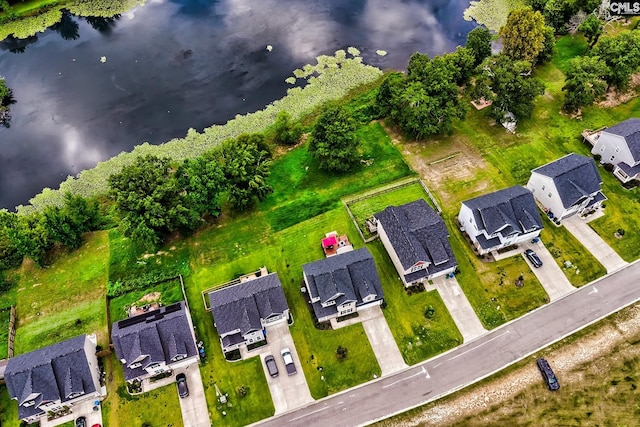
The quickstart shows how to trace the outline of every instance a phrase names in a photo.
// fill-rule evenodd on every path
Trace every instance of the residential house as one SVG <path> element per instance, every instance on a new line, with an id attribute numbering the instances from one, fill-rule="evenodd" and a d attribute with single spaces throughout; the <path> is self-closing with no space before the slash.
<path id="1" fill-rule="evenodd" d="M 640 118 L 631 118 L 602 131 L 592 149 L 592 154 L 601 156 L 601 163 L 607 163 L 615 165 L 613 172 L 614 175 L 623 182 L 627 182 L 635 179 L 639 179 L 640 173 Z"/>
<path id="2" fill-rule="evenodd" d="M 113 323 L 111 336 L 117 357 L 123 365 L 125 381 L 131 382 L 135 380 L 142 380 L 160 374 L 166 371 L 183 367 L 199 362 L 199 354 L 196 347 L 193 326 L 188 308 L 184 300 L 176 303 Z"/>
<path id="3" fill-rule="evenodd" d="M 532 193 L 528 189 L 521 186 L 514 186 L 481 196 L 462 202 L 458 218 L 461 229 L 465 231 L 475 246 L 479 254 L 484 254 L 538 237 L 543 227 L 540 215 Z"/>
<path id="4" fill-rule="evenodd" d="M 42 419 L 46 420 L 49 415 L 62 414 L 87 401 L 102 400 L 103 396 L 100 381 L 101 373 L 96 355 L 96 347 L 95 336 L 80 335 L 76 337 L 9 359 L 5 372 L 6 385 L 10 397 L 18 401 L 18 418 L 28 423 L 34 423 Z"/>
<path id="5" fill-rule="evenodd" d="M 250 280 L 216 290 L 209 293 L 209 300 L 215 326 L 219 335 L 222 348 L 225 353 L 239 348 L 243 345 L 251 345 L 266 339 L 266 327 L 273 324 L 287 321 L 289 317 L 289 308 L 277 273 L 272 273 L 249 279 Z"/>
<path id="6" fill-rule="evenodd" d="M 606 199 L 601 190 L 602 181 L 599 175 L 596 164 L 592 158 L 574 153 L 571 153 L 559 159 L 532 170 L 527 186 L 534 196 L 547 212 L 560 220 L 575 214 L 580 214 L 594 210 L 600 207 L 602 203 Z"/>
<path id="7" fill-rule="evenodd" d="M 316 317 L 319 322 L 323 322 L 381 304 L 384 296 L 378 274 L 373 257 L 367 248 L 356 249 L 303 265 L 303 274 L 306 287 Z"/>
<path id="8" fill-rule="evenodd" d="M 424 200 L 422 199 L 400 206 L 390 206 L 375 215 L 378 233 L 380 238 L 403 282 L 406 287 L 422 283 L 434 278 L 451 273 L 456 269 L 457 263 L 448 240 L 449 234 L 442 219 Z"/>

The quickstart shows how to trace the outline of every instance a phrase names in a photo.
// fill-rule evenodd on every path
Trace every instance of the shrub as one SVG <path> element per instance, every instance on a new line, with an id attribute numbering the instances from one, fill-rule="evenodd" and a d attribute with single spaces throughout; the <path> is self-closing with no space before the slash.
<path id="1" fill-rule="evenodd" d="M 424 314 L 425 318 L 430 319 L 432 319 L 435 315 L 435 309 L 434 307 L 430 305 L 425 310 Z"/>
<path id="2" fill-rule="evenodd" d="M 340 345 L 337 349 L 336 352 L 336 357 L 339 359 L 344 359 L 346 358 L 348 353 L 348 349 Z"/>
<path id="3" fill-rule="evenodd" d="M 615 167 L 616 166 L 610 163 L 605 163 L 604 162 L 603 167 L 606 171 L 611 172 L 614 170 Z"/>
<path id="4" fill-rule="evenodd" d="M 601 156 L 600 154 L 596 154 L 593 156 L 595 161 L 598 162 L 600 162 L 602 157 Z"/>
<path id="5" fill-rule="evenodd" d="M 620 236 L 624 236 L 625 232 L 625 230 L 621 228 L 618 228 L 617 232 Z"/>

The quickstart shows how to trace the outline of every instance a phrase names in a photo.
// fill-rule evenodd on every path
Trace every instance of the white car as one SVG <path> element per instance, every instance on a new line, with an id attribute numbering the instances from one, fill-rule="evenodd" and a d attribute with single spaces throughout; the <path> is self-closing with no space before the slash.
<path id="1" fill-rule="evenodd" d="M 287 371 L 288 375 L 293 375 L 297 373 L 297 372 L 291 353 L 289 348 L 285 348 L 281 350 L 281 354 Z"/>

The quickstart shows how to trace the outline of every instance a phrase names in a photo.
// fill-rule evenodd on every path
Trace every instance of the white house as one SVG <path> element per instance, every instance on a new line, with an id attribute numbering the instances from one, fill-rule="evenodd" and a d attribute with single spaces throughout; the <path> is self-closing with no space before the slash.
<path id="1" fill-rule="evenodd" d="M 362 248 L 354 251 L 349 251 L 303 265 L 303 275 L 309 297 L 318 322 L 323 322 L 381 304 L 384 296 L 375 263 L 371 254 L 367 248 Z"/>
<path id="2" fill-rule="evenodd" d="M 640 118 L 631 118 L 602 131 L 597 141 L 591 150 L 592 154 L 601 156 L 601 163 L 605 164 L 607 163 L 615 165 L 613 172 L 615 176 L 623 182 L 627 182 L 640 177 Z"/>
<path id="3" fill-rule="evenodd" d="M 606 197 L 602 194 L 601 187 L 602 182 L 595 163 L 592 158 L 574 153 L 571 153 L 559 159 L 532 170 L 527 186 L 534 196 L 547 212 L 560 220 L 567 217 L 599 208 Z"/>
<path id="4" fill-rule="evenodd" d="M 244 345 L 249 345 L 266 340 L 266 327 L 273 324 L 287 321 L 289 317 L 289 308 L 277 272 L 256 277 L 241 283 L 219 289 L 209 293 L 209 300 L 215 326 L 219 335 L 222 348 L 225 353 L 235 350 Z"/>
<path id="5" fill-rule="evenodd" d="M 390 206 L 381 212 L 374 215 L 379 236 L 403 282 L 406 287 L 422 283 L 437 277 L 451 273 L 456 269 L 457 263 L 448 240 L 449 234 L 442 219 L 424 200 L 422 199 L 398 207 Z"/>
<path id="6" fill-rule="evenodd" d="M 196 346 L 192 322 L 185 301 L 183 301 L 116 322 L 112 326 L 112 331 L 111 335 L 116 354 L 123 366 L 125 380 L 129 382 L 148 378 L 166 371 L 187 366 L 199 362 L 199 355 Z"/>
<path id="7" fill-rule="evenodd" d="M 458 217 L 461 228 L 466 232 L 474 244 L 479 254 L 485 254 L 512 245 L 538 237 L 543 227 L 538 209 L 531 191 L 521 186 L 514 186 L 468 200 L 462 203 Z"/>
<path id="8" fill-rule="evenodd" d="M 5 371 L 5 379 L 10 398 L 18 400 L 18 418 L 28 423 L 34 423 L 41 420 L 46 421 L 49 415 L 63 414 L 69 411 L 73 412 L 73 408 L 88 401 L 102 400 L 104 398 L 100 381 L 101 372 L 97 362 L 95 336 L 82 335 L 16 357 L 10 358 Z"/>

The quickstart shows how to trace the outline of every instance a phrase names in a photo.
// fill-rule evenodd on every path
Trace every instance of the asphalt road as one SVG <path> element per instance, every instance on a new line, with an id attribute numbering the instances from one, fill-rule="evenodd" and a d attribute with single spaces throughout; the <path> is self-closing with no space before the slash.
<path id="1" fill-rule="evenodd" d="M 279 426 L 286 425 L 311 427 L 316 426 L 355 426 L 364 425 L 436 399 L 488 376 L 554 342 L 622 308 L 640 300 L 640 263 L 634 263 L 622 269 L 488 333 L 477 339 L 430 360 L 397 373 L 329 397 L 297 410 L 265 420 L 257 425 L 266 426 Z"/>

